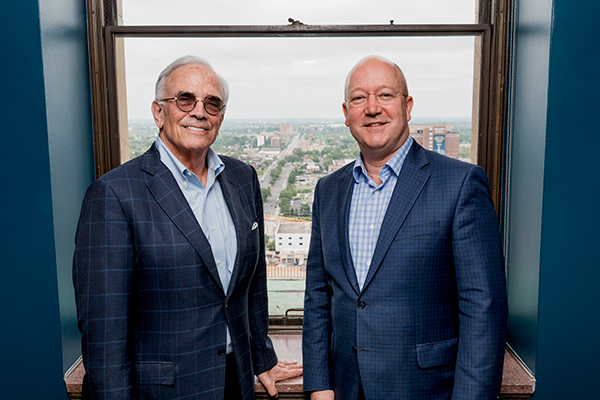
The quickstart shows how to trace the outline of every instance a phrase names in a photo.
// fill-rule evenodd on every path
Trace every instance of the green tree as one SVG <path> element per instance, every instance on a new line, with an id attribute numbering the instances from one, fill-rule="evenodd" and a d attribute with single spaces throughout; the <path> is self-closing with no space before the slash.
<path id="1" fill-rule="evenodd" d="M 307 203 L 303 203 L 305 204 L 302 204 L 299 211 L 299 215 L 302 216 L 310 216 L 311 214 L 311 208 L 309 204 Z"/>
<path id="2" fill-rule="evenodd" d="M 267 201 L 271 194 L 271 190 L 268 188 L 261 188 L 261 193 L 263 201 L 263 203 Z"/>
<path id="3" fill-rule="evenodd" d="M 289 176 L 288 177 L 288 181 L 287 179 L 288 184 L 292 184 L 293 185 L 295 183 L 297 175 L 298 175 L 297 171 L 295 169 L 291 171 Z"/>

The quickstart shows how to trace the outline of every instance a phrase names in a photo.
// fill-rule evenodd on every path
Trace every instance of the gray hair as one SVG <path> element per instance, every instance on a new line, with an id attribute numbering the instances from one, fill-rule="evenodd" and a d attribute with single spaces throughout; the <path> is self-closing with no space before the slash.
<path id="1" fill-rule="evenodd" d="M 201 57 L 189 55 L 178 58 L 166 67 L 159 75 L 155 87 L 155 100 L 159 101 L 166 97 L 165 90 L 165 82 L 169 75 L 178 68 L 187 65 L 197 65 L 205 67 L 215 74 L 219 80 L 223 98 L 224 105 L 227 105 L 229 94 L 229 87 L 225 79 L 215 72 L 210 63 Z"/>
<path id="2" fill-rule="evenodd" d="M 349 93 L 349 86 L 351 77 L 357 68 L 368 61 L 377 60 L 385 63 L 396 69 L 399 79 L 401 90 L 404 90 L 404 94 L 408 96 L 409 95 L 408 88 L 405 76 L 403 72 L 397 64 L 383 57 L 375 55 L 371 55 L 363 58 L 355 64 L 348 74 L 345 81 L 344 92 L 344 100 L 347 104 Z"/>

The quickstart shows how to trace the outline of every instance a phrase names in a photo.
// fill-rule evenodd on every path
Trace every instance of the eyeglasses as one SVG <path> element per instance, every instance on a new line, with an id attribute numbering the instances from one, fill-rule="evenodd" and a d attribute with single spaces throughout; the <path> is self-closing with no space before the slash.
<path id="1" fill-rule="evenodd" d="M 203 106 L 205 111 L 210 115 L 215 116 L 219 114 L 225 107 L 222 100 L 218 97 L 214 96 L 208 96 L 203 99 L 197 99 L 193 94 L 187 93 L 181 93 L 177 97 L 167 98 L 159 101 L 175 101 L 176 106 L 183 112 L 190 112 L 195 108 L 198 101 L 203 102 Z"/>
<path id="2" fill-rule="evenodd" d="M 360 107 L 366 104 L 370 95 L 373 94 L 380 105 L 386 105 L 390 104 L 397 98 L 399 94 L 406 97 L 407 95 L 398 91 L 383 90 L 378 92 L 374 93 L 357 92 L 346 98 L 352 106 Z"/>

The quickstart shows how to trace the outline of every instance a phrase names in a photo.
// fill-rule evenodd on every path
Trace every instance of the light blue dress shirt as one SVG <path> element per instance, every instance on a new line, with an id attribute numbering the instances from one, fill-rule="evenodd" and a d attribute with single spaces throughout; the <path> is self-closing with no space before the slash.
<path id="1" fill-rule="evenodd" d="M 185 167 L 174 155 L 159 137 L 156 141 L 161 160 L 167 167 L 173 175 L 190 206 L 203 232 L 210 244 L 211 249 L 223 288 L 226 294 L 233 271 L 237 249 L 236 230 L 221 189 L 217 176 L 224 170 L 225 166 L 214 150 L 208 148 L 207 159 L 208 169 L 206 187 L 203 186 L 196 175 Z M 231 335 L 227 329 L 227 352 L 232 352 Z"/>
<path id="2" fill-rule="evenodd" d="M 410 135 L 407 140 L 390 160 L 380 169 L 379 174 L 382 183 L 378 186 L 368 174 L 365 167 L 360 152 L 355 162 L 353 172 L 355 183 L 352 195 L 349 218 L 349 242 L 351 254 L 355 269 L 359 287 L 362 291 L 366 279 L 377 242 L 382 223 L 404 161 L 413 141 Z"/>

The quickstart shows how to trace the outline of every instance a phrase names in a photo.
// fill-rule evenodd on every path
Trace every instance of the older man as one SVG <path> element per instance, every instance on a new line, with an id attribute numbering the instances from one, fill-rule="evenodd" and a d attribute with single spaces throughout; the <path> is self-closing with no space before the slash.
<path id="1" fill-rule="evenodd" d="M 205 60 L 187 56 L 176 60 L 159 75 L 152 112 L 159 131 L 158 139 L 145 154 L 107 173 L 91 185 L 85 196 L 77 232 L 73 271 L 84 362 L 91 399 L 254 399 L 254 374 L 259 377 L 272 395 L 276 394 L 274 381 L 301 374 L 301 367 L 287 363 L 279 363 L 267 334 L 268 324 L 262 200 L 256 173 L 250 166 L 231 158 L 217 155 L 210 147 L 218 135 L 228 97 L 228 87 Z"/>
<path id="2" fill-rule="evenodd" d="M 501 240 L 485 172 L 478 166 L 460 162 L 424 149 L 409 136 L 409 122 L 413 105 L 403 73 L 393 62 L 373 55 L 360 61 L 348 75 L 343 109 L 347 125 L 361 150 L 355 162 L 320 180 L 316 190 L 313 213 L 313 230 L 308 261 L 303 335 L 304 389 L 312 392 L 311 399 L 419 399 L 449 399 L 474 400 L 495 399 L 500 389 L 504 350 L 507 309 Z"/>

